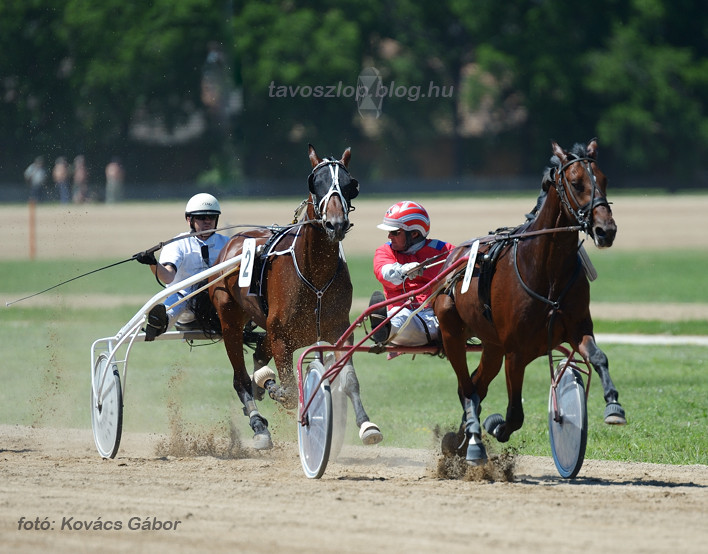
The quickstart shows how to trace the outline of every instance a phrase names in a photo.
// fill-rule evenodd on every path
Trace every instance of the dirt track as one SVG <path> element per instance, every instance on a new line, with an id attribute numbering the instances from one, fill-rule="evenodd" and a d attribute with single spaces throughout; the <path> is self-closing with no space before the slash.
<path id="1" fill-rule="evenodd" d="M 0 425 L 0 543 L 3 551 L 203 552 L 208 551 L 264 552 L 521 552 L 548 553 L 616 551 L 626 553 L 705 552 L 708 541 L 708 466 L 666 466 L 586 460 L 578 479 L 570 483 L 559 478 L 550 458 L 518 457 L 513 468 L 506 462 L 491 465 L 487 475 L 451 468 L 440 470 L 436 452 L 372 447 L 346 447 L 339 460 L 330 464 L 322 480 L 308 481 L 301 471 L 297 445 L 276 443 L 276 449 L 262 454 L 218 436 L 195 449 L 189 438 L 125 434 L 116 460 L 101 460 L 95 451 L 90 430 L 45 429 Z M 181 203 L 161 207 L 133 206 L 39 207 L 37 258 L 124 258 L 181 230 Z M 617 201 L 613 207 L 620 229 L 615 249 L 702 247 L 708 232 L 708 197 L 672 197 L 661 200 L 640 198 Z M 500 226 L 518 224 L 533 201 L 439 201 L 425 202 L 433 217 L 433 235 L 457 242 Z M 360 201 L 353 217 L 356 227 L 346 242 L 347 252 L 370 253 L 383 238 L 375 227 L 388 201 Z M 288 223 L 295 205 L 276 201 L 268 206 L 226 202 L 222 222 Z M 24 259 L 27 255 L 27 211 L 3 206 L 0 215 L 9 233 L 0 252 L 0 259 Z M 176 530 L 130 530 L 133 520 L 171 522 Z M 122 525 L 122 530 L 107 529 L 107 522 Z M 29 530 L 35 522 L 50 530 Z M 87 523 L 104 530 L 84 530 Z"/>
<path id="2" fill-rule="evenodd" d="M 550 458 L 517 457 L 512 483 L 491 471 L 496 480 L 491 482 L 476 471 L 457 479 L 441 479 L 434 452 L 373 447 L 345 447 L 339 462 L 331 462 L 322 480 L 307 480 L 301 471 L 296 444 L 277 444 L 274 450 L 261 454 L 243 446 L 225 457 L 228 445 L 214 445 L 217 456 L 164 456 L 165 437 L 125 434 L 117 460 L 101 460 L 94 451 L 90 431 L 34 429 L 1 425 L 0 539 L 4 551 L 205 552 L 464 552 L 476 551 L 549 553 L 584 552 L 662 553 L 703 553 L 708 539 L 708 467 L 635 464 L 586 460 L 578 480 L 567 482 L 558 477 Z M 153 526 L 155 521 L 177 523 L 176 530 L 130 530 L 136 524 Z M 49 530 L 17 530 L 20 518 L 47 523 Z M 91 526 L 121 523 L 122 529 L 84 530 L 86 522 Z"/>

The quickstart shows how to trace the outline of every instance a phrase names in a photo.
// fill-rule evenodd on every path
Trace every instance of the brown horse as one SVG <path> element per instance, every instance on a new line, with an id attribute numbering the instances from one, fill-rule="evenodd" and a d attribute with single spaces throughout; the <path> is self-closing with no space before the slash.
<path id="1" fill-rule="evenodd" d="M 286 227 L 255 230 L 236 234 L 221 252 L 218 262 L 240 255 L 246 238 L 254 238 L 260 250 L 253 272 L 255 282 L 249 287 L 238 287 L 238 275 L 231 275 L 210 287 L 210 298 L 220 318 L 224 342 L 233 368 L 233 386 L 244 406 L 244 414 L 249 417 L 256 448 L 265 449 L 272 446 L 268 423 L 258 411 L 256 403 L 267 389 L 271 397 L 289 408 L 297 404 L 298 387 L 293 372 L 293 355 L 297 349 L 320 341 L 337 342 L 348 329 L 353 290 L 347 265 L 342 254 L 340 243 L 350 228 L 349 213 L 352 209 L 351 201 L 358 195 L 359 185 L 349 174 L 350 148 L 346 149 L 339 161 L 331 158 L 320 159 L 310 144 L 309 156 L 313 169 L 308 179 L 310 197 L 301 205 L 306 214 L 296 223 Z M 375 444 L 382 439 L 381 431 L 369 419 L 361 403 L 358 380 L 350 361 L 339 376 L 353 405 L 362 440 L 366 444 Z M 244 362 L 244 327 L 252 321 L 266 331 L 264 339 L 260 341 L 253 356 L 256 370 L 253 384 Z M 272 357 L 275 363 L 281 385 L 275 383 L 275 373 L 266 366 Z"/>
<path id="2" fill-rule="evenodd" d="M 504 359 L 508 398 L 506 418 L 490 416 L 483 426 L 502 443 L 523 425 L 522 388 L 525 368 L 532 360 L 549 353 L 558 345 L 568 342 L 600 375 L 606 403 L 605 422 L 616 424 L 626 423 L 623 409 L 618 402 L 618 393 L 610 377 L 607 356 L 596 346 L 589 306 L 589 282 L 581 267 L 579 252 L 579 230 L 588 234 L 598 248 L 611 247 L 617 230 L 606 195 L 607 179 L 597 165 L 597 143 L 595 138 L 585 146 L 577 143 L 570 153 L 552 141 L 552 165 L 544 176 L 542 193 L 533 218 L 524 226 L 509 233 L 498 235 L 489 246 L 481 247 L 479 252 L 496 263 L 473 275 L 470 290 L 462 295 L 460 282 L 435 300 L 434 308 L 439 320 L 444 350 L 458 378 L 458 394 L 463 407 L 463 429 L 467 440 L 466 460 L 472 464 L 484 463 L 487 455 L 481 441 L 480 409 L 491 382 L 499 372 Z M 466 340 L 474 335 L 482 341 L 481 359 L 476 370 L 470 376 L 466 358 Z M 469 253 L 469 246 L 462 245 L 450 254 L 447 264 Z"/>

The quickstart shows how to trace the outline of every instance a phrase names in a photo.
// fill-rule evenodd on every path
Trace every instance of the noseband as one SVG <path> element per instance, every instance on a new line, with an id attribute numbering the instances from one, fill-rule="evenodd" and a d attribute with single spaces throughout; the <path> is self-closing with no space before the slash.
<path id="1" fill-rule="evenodd" d="M 337 160 L 324 160 L 317 164 L 313 169 L 308 179 L 311 191 L 316 200 L 316 195 L 314 191 L 314 181 L 316 172 L 323 167 L 328 167 L 331 177 L 331 184 L 328 191 L 320 200 L 313 203 L 314 210 L 316 219 L 321 221 L 322 223 L 326 222 L 326 211 L 328 203 L 332 197 L 336 195 L 340 198 L 345 218 L 347 221 L 349 212 L 353 210 L 353 206 L 350 206 L 341 189 L 339 183 L 339 168 L 348 173 L 346 168 L 342 162 Z"/>
<path id="2" fill-rule="evenodd" d="M 594 159 L 586 157 L 579 157 L 567 162 L 556 171 L 560 174 L 558 179 L 552 180 L 562 202 L 575 219 L 585 233 L 591 233 L 593 210 L 599 206 L 605 206 L 609 209 L 609 203 L 604 195 L 600 194 L 596 179 L 591 165 Z M 580 163 L 588 176 L 592 185 L 592 194 L 590 200 L 581 206 L 566 176 L 565 170 L 574 163 Z M 570 197 L 578 208 L 574 208 L 569 200 Z"/>

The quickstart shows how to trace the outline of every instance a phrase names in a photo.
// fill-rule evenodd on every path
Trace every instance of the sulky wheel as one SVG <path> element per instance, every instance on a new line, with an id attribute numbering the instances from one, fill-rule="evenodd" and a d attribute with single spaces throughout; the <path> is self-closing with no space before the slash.
<path id="1" fill-rule="evenodd" d="M 555 391 L 557 410 L 557 415 L 553 407 L 553 386 L 549 395 L 549 432 L 552 455 L 559 474 L 564 478 L 572 479 L 576 477 L 583 463 L 587 440 L 587 416 L 585 391 L 580 372 L 570 364 L 561 377 Z M 563 360 L 556 370 L 556 375 L 565 362 Z"/>
<path id="2" fill-rule="evenodd" d="M 120 378 L 116 363 L 109 363 L 108 354 L 102 353 L 97 359 L 92 372 L 91 405 L 91 412 L 92 426 L 95 444 L 99 454 L 104 458 L 114 458 L 119 448 L 122 430 L 123 404 Z"/>
<path id="3" fill-rule="evenodd" d="M 298 438 L 301 463 L 307 478 L 319 478 L 324 474 L 329 458 L 332 436 L 332 400 L 329 382 L 325 380 L 320 383 L 324 370 L 322 363 L 314 359 L 308 366 L 303 382 L 303 397 L 304 405 L 299 406 L 300 415 L 304 407 L 312 400 L 305 416 L 305 422 L 298 421 Z"/>

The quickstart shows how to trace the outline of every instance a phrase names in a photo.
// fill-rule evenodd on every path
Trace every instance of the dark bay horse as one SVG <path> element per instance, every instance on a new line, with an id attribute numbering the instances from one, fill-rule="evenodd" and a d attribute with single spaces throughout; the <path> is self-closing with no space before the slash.
<path id="1" fill-rule="evenodd" d="M 250 287 L 239 287 L 237 273 L 210 287 L 210 298 L 220 318 L 223 338 L 233 370 L 233 386 L 244 406 L 244 414 L 249 417 L 256 448 L 265 449 L 272 446 L 268 423 L 258 411 L 256 402 L 265 387 L 271 397 L 290 408 L 297 405 L 298 388 L 293 370 L 293 355 L 297 349 L 320 341 L 335 342 L 341 338 L 350 325 L 349 317 L 353 290 L 347 265 L 344 259 L 340 243 L 350 228 L 349 213 L 359 190 L 358 182 L 351 177 L 348 169 L 351 153 L 348 147 L 340 159 L 320 158 L 310 144 L 309 157 L 313 169 L 308 179 L 309 197 L 301 206 L 305 215 L 288 227 L 253 230 L 235 235 L 221 252 L 218 262 L 240 255 L 246 238 L 254 238 L 261 251 L 252 276 L 257 282 Z M 350 361 L 338 376 L 353 405 L 362 442 L 373 445 L 383 439 L 377 426 L 370 422 L 361 402 L 358 381 Z M 251 321 L 266 330 L 265 337 L 258 345 L 253 356 L 255 365 L 254 384 L 246 369 L 243 350 L 244 328 Z M 275 362 L 280 384 L 275 383 L 275 373 L 266 366 L 272 357 Z"/>
<path id="2" fill-rule="evenodd" d="M 588 280 L 581 268 L 579 253 L 579 230 L 588 234 L 599 249 L 613 245 L 617 229 L 606 195 L 607 179 L 597 165 L 597 142 L 594 138 L 586 146 L 577 144 L 569 153 L 552 141 L 552 166 L 544 174 L 543 189 L 534 219 L 512 233 L 515 239 L 502 240 L 497 252 L 492 253 L 493 243 L 480 248 L 480 253 L 497 260 L 491 274 L 486 271 L 486 294 L 479 294 L 480 274 L 473 274 L 471 287 L 467 293 L 460 294 L 461 283 L 457 282 L 448 293 L 437 297 L 433 306 L 439 321 L 445 353 L 457 376 L 459 397 L 464 410 L 462 427 L 467 442 L 466 459 L 471 464 L 484 463 L 487 455 L 481 441 L 480 410 L 489 385 L 499 372 L 504 359 L 508 398 L 506 416 L 484 426 L 502 443 L 523 425 L 522 388 L 525 368 L 533 360 L 548 353 L 559 344 L 569 343 L 600 375 L 606 403 L 605 422 L 613 424 L 626 424 L 623 407 L 618 403 L 618 393 L 610 377 L 607 357 L 596 345 L 589 307 L 590 297 Z M 482 341 L 482 351 L 479 365 L 471 376 L 468 369 L 465 346 L 467 339 L 474 336 Z M 469 253 L 470 246 L 461 245 L 448 257 L 447 264 Z"/>

